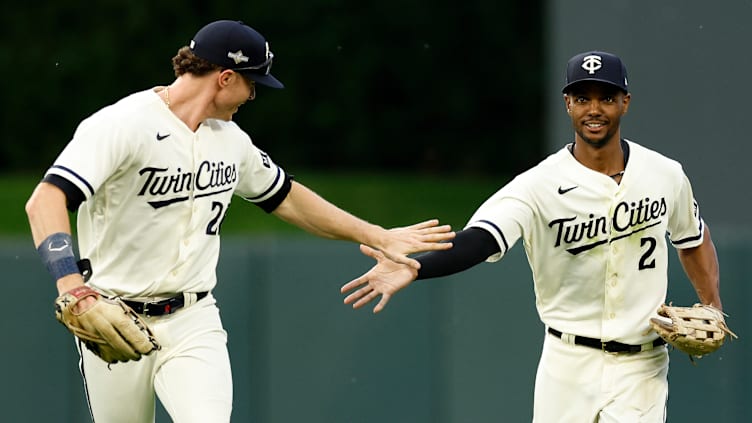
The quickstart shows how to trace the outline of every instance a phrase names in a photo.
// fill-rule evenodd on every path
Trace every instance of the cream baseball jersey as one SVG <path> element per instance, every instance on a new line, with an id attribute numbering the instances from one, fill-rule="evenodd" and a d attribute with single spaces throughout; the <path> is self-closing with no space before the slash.
<path id="1" fill-rule="evenodd" d="M 478 227 L 490 232 L 499 244 L 501 252 L 487 260 L 496 262 L 521 238 L 533 275 L 537 311 L 544 324 L 563 332 L 592 338 L 638 344 L 650 341 L 656 334 L 648 334 L 648 322 L 666 298 L 668 261 L 667 238 L 677 248 L 695 247 L 702 243 L 703 225 L 691 186 L 679 163 L 635 143 L 624 140 L 629 154 L 624 174 L 619 185 L 610 177 L 585 167 L 574 158 L 567 146 L 517 177 L 482 204 L 468 222 L 467 227 Z"/>
<path id="2" fill-rule="evenodd" d="M 61 177 L 75 185 L 86 196 L 77 213 L 79 254 L 92 262 L 93 275 L 89 283 L 107 294 L 135 298 L 169 296 L 176 293 L 210 291 L 216 283 L 215 270 L 220 249 L 219 234 L 221 225 L 234 194 L 260 205 L 284 188 L 287 177 L 282 169 L 273 163 L 268 155 L 253 145 L 250 137 L 233 122 L 208 119 L 194 132 L 169 110 L 154 90 L 146 90 L 129 96 L 99 111 L 82 122 L 47 174 Z"/>

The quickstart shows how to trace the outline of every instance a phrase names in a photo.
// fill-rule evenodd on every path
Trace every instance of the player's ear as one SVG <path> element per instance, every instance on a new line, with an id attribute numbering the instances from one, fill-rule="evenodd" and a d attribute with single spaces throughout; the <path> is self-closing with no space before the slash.
<path id="1" fill-rule="evenodd" d="M 627 93 L 626 93 L 623 98 L 623 107 L 622 116 L 626 114 L 628 110 L 631 99 L 631 94 Z"/>
<path id="2" fill-rule="evenodd" d="M 227 69 L 220 71 L 217 77 L 217 82 L 220 88 L 223 88 L 229 85 L 233 82 L 234 78 L 239 77 L 234 71 Z"/>
<path id="3" fill-rule="evenodd" d="M 569 103 L 569 97 L 567 94 L 563 94 L 563 97 L 565 104 L 566 109 L 568 114 L 571 114 L 571 107 Z"/>

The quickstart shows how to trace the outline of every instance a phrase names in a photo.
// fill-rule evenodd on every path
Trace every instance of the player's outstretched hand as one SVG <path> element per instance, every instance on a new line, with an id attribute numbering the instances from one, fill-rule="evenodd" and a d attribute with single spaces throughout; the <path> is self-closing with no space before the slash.
<path id="1" fill-rule="evenodd" d="M 453 244 L 448 241 L 455 237 L 455 232 L 452 231 L 450 225 L 439 225 L 439 219 L 432 219 L 409 226 L 393 228 L 387 231 L 388 236 L 386 238 L 383 245 L 377 246 L 378 245 L 371 246 L 380 250 L 385 257 L 397 263 L 405 264 L 417 269 L 421 266 L 416 260 L 407 257 L 408 254 L 427 251 L 444 250 L 451 248 Z M 375 258 L 374 256 L 363 252 L 365 254 Z"/>
<path id="2" fill-rule="evenodd" d="M 417 270 L 410 266 L 390 260 L 382 252 L 361 244 L 360 249 L 362 253 L 377 260 L 377 264 L 366 273 L 342 286 L 341 293 L 346 293 L 353 290 L 344 300 L 344 304 L 352 304 L 353 308 L 357 309 L 369 303 L 380 295 L 381 299 L 374 308 L 373 312 L 378 313 L 385 307 L 393 294 L 409 285 L 417 276 Z"/>

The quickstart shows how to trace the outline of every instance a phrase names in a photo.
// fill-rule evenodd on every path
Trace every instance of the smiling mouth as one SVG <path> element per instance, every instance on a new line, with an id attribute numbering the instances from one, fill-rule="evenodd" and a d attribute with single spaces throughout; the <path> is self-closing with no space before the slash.
<path id="1" fill-rule="evenodd" d="M 584 126 L 588 128 L 588 129 L 597 130 L 602 128 L 606 126 L 606 124 L 602 122 L 589 122 L 584 124 Z"/>

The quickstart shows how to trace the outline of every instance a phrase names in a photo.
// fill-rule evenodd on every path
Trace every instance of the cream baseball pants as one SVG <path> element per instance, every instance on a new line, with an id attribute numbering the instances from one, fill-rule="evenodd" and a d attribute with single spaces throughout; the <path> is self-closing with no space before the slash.
<path id="1" fill-rule="evenodd" d="M 536 376 L 533 423 L 664 423 L 668 389 L 667 377 L 669 362 L 667 349 L 664 345 L 644 352 L 613 354 L 589 347 L 569 344 L 550 334 L 546 334 Z"/>
<path id="2" fill-rule="evenodd" d="M 154 423 L 157 396 L 174 423 L 230 423 L 232 404 L 232 381 L 229 357 L 227 350 L 227 335 L 222 325 L 214 297 L 210 294 L 194 304 L 167 315 L 144 318 L 153 331 L 162 348 L 139 360 L 109 365 L 79 343 L 80 364 L 89 406 L 94 423 Z"/>

